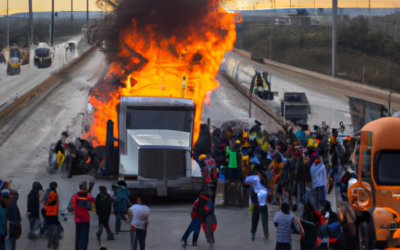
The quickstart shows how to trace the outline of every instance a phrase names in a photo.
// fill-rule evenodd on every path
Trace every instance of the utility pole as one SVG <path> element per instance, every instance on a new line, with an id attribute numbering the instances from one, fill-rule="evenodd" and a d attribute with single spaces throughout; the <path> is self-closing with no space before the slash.
<path id="1" fill-rule="evenodd" d="M 290 12 L 291 14 L 292 6 L 292 0 L 290 0 Z"/>
<path id="2" fill-rule="evenodd" d="M 89 23 L 89 0 L 87 0 L 87 23 Z"/>
<path id="3" fill-rule="evenodd" d="M 367 0 L 369 1 L 369 14 L 371 14 L 371 0 Z"/>
<path id="4" fill-rule="evenodd" d="M 54 28 L 54 0 L 52 0 L 52 9 L 51 24 L 51 33 L 50 42 L 53 47 Z"/>
<path id="5" fill-rule="evenodd" d="M 9 34 L 9 6 L 8 2 L 10 1 L 7 0 L 7 44 L 8 48 L 10 46 L 9 37 L 10 37 Z"/>
<path id="6" fill-rule="evenodd" d="M 28 45 L 32 46 L 34 42 L 33 39 L 33 17 L 32 4 L 32 0 L 29 0 L 29 24 L 30 40 L 30 44 Z"/>
<path id="7" fill-rule="evenodd" d="M 316 1 L 314 0 L 314 15 L 316 15 Z"/>
<path id="8" fill-rule="evenodd" d="M 336 75 L 336 63 L 337 45 L 337 35 L 336 29 L 337 19 L 337 14 L 338 0 L 332 0 L 332 77 L 335 77 Z"/>
<path id="9" fill-rule="evenodd" d="M 73 0 L 71 0 L 71 21 L 73 21 Z"/>

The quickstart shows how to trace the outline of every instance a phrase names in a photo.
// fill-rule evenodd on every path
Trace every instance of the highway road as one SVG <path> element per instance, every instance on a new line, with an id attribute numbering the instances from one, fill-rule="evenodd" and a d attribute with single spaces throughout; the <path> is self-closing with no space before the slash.
<path id="1" fill-rule="evenodd" d="M 30 243 L 27 238 L 28 221 L 26 217 L 26 197 L 30 190 L 33 181 L 40 181 L 46 189 L 50 181 L 58 181 L 58 190 L 61 202 L 61 208 L 66 208 L 71 195 L 78 189 L 78 184 L 83 180 L 93 180 L 91 176 L 76 176 L 71 179 L 66 178 L 64 174 L 58 173 L 50 175 L 46 173 L 47 159 L 48 155 L 46 150 L 52 142 L 58 140 L 61 132 L 67 130 L 70 134 L 70 140 L 81 135 L 82 116 L 87 106 L 89 90 L 97 83 L 101 81 L 101 76 L 107 67 L 104 55 L 98 51 L 94 51 L 75 66 L 69 76 L 61 80 L 59 87 L 40 101 L 30 114 L 24 117 L 23 121 L 16 130 L 0 148 L 0 178 L 13 180 L 12 188 L 17 190 L 20 194 L 19 206 L 22 214 L 23 234 L 17 245 L 17 250 L 40 249 L 45 249 L 47 243 L 42 240 Z M 250 216 L 247 208 L 227 208 L 221 207 L 216 209 L 218 227 L 215 235 L 216 243 L 211 247 L 206 243 L 203 232 L 200 237 L 198 249 L 252 249 L 274 248 L 275 230 L 272 224 L 272 217 L 277 208 L 270 205 L 270 234 L 271 243 L 265 245 L 262 238 L 260 225 L 255 243 L 251 241 L 250 228 Z M 150 206 L 151 212 L 147 243 L 147 249 L 180 249 L 180 239 L 190 221 L 191 201 L 167 201 L 159 202 L 153 201 Z M 284 89 L 292 91 L 307 91 L 311 104 L 320 107 L 324 110 L 330 110 L 346 114 L 348 107 L 346 102 L 349 91 L 335 86 L 327 86 L 328 82 L 317 82 L 313 79 L 272 67 L 260 64 L 255 64 L 261 69 L 268 70 L 272 75 L 273 91 L 278 91 L 280 99 Z M 227 82 L 223 76 L 216 75 L 221 87 L 212 93 L 210 106 L 204 104 L 203 120 L 211 118 L 212 125 L 219 126 L 224 122 L 230 120 L 240 120 L 252 125 L 254 119 L 261 121 L 270 132 L 280 126 L 257 107 L 253 104 L 251 118 L 248 114 L 249 101 Z M 68 221 L 61 221 L 65 231 L 65 237 L 61 244 L 59 249 L 72 250 L 74 246 L 75 229 L 72 216 L 68 216 Z M 109 249 L 129 249 L 129 233 L 121 233 L 113 242 L 103 241 L 105 247 Z M 383 100 L 384 93 L 377 92 L 365 93 L 365 89 L 350 86 L 353 91 L 352 95 L 373 100 Z M 97 222 L 96 215 L 92 217 L 89 250 L 99 249 L 95 236 Z M 113 180 L 97 180 L 93 193 L 97 195 L 97 186 L 102 185 L 111 186 Z M 396 94 L 394 108 L 398 108 L 399 103 Z M 315 115 L 315 122 L 321 122 L 321 118 Z M 114 217 L 111 222 L 113 230 Z M 128 229 L 129 224 L 122 227 Z"/>
<path id="2" fill-rule="evenodd" d="M 65 77 L 56 89 L 37 104 L 30 114 L 24 117 L 23 121 L 15 131 L 0 148 L 0 179 L 12 179 L 12 188 L 20 193 L 19 205 L 22 216 L 23 233 L 17 244 L 17 250 L 45 249 L 47 243 L 43 240 L 32 242 L 27 240 L 28 221 L 26 217 L 26 197 L 29 192 L 34 181 L 40 181 L 46 189 L 50 181 L 57 181 L 61 209 L 66 208 L 72 194 L 78 190 L 79 183 L 84 180 L 88 181 L 93 180 L 91 176 L 75 176 L 71 179 L 66 178 L 65 174 L 59 173 L 50 175 L 46 173 L 48 154 L 46 150 L 52 142 L 58 140 L 61 132 L 67 130 L 70 134 L 70 140 L 81 135 L 82 117 L 87 105 L 89 91 L 100 79 L 103 72 L 107 67 L 103 54 L 95 50 L 75 66 L 67 78 Z M 147 249 L 181 249 L 180 239 L 190 222 L 191 201 L 186 201 L 180 202 L 154 202 L 150 207 L 152 211 L 150 218 L 151 222 L 148 233 L 147 244 Z M 250 227 L 250 216 L 247 208 L 217 208 L 218 229 L 216 235 L 216 242 L 212 249 L 246 249 L 250 243 L 255 248 L 266 247 L 262 237 L 260 228 L 255 242 L 251 242 Z M 263 111 L 253 108 L 253 118 L 247 118 L 247 108 L 248 100 L 242 96 L 222 78 L 218 76 L 222 86 L 212 94 L 211 106 L 205 107 L 204 115 L 210 118 L 217 127 L 223 122 L 229 120 L 239 119 L 253 124 L 252 120 L 257 119 L 269 126 L 278 126 Z M 75 227 L 73 221 L 73 216 L 69 215 L 67 221 L 61 221 L 65 231 L 65 238 L 61 243 L 59 249 L 74 250 Z M 116 236 L 116 241 L 109 242 L 104 239 L 103 244 L 110 249 L 129 249 L 129 233 L 123 233 Z M 95 236 L 97 225 L 97 219 L 94 214 L 92 218 L 89 249 L 94 250 L 99 249 Z M 104 185 L 110 187 L 114 180 L 95 180 L 96 184 L 93 192 L 96 196 L 98 185 Z M 200 237 L 198 249 L 210 249 L 202 233 Z M 274 241 L 275 232 L 271 221 L 271 240 Z M 112 230 L 115 218 L 111 218 Z M 269 243 L 269 247 L 273 248 L 273 243 Z M 122 227 L 128 229 L 129 224 Z"/>
<path id="3" fill-rule="evenodd" d="M 76 41 L 77 44 L 75 53 L 65 52 L 65 43 L 55 45 L 55 50 L 52 67 L 41 69 L 36 68 L 33 63 L 33 51 L 31 51 L 30 61 L 30 65 L 25 65 L 21 67 L 21 74 L 8 76 L 6 74 L 6 65 L 4 64 L 0 65 L 0 109 L 2 109 L 15 99 L 25 94 L 42 82 L 54 72 L 62 68 L 89 48 L 89 46 L 83 39 L 83 35 L 72 37 L 69 41 Z M 77 46 L 81 40 L 80 46 Z"/>

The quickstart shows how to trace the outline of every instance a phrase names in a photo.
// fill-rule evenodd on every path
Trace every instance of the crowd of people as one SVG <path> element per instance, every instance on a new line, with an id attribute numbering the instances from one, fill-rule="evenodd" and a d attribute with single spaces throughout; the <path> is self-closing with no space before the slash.
<path id="1" fill-rule="evenodd" d="M 107 240 L 114 240 L 114 235 L 120 233 L 122 221 L 130 222 L 131 241 L 132 249 L 136 250 L 138 244 L 141 250 L 145 250 L 145 243 L 146 233 L 150 211 L 148 207 L 141 204 L 141 200 L 137 197 L 136 204 L 132 205 L 129 198 L 129 191 L 125 181 L 119 181 L 117 185 L 113 185 L 114 196 L 109 192 L 105 186 L 99 186 L 99 192 L 95 199 L 91 194 L 94 183 L 82 182 L 79 186 L 79 191 L 72 196 L 68 210 L 73 211 L 76 228 L 75 231 L 75 250 L 88 250 L 90 225 L 91 219 L 89 212 L 92 211 L 98 216 L 98 229 L 96 233 L 97 239 L 101 250 L 106 250 L 106 248 L 101 246 L 101 238 L 104 228 L 107 233 Z M 27 214 L 29 222 L 29 230 L 28 239 L 32 240 L 43 239 L 47 239 L 49 249 L 58 249 L 60 240 L 63 240 L 64 230 L 59 220 L 60 216 L 59 199 L 57 190 L 58 184 L 52 181 L 44 192 L 41 182 L 34 182 L 27 198 Z M 8 188 L 2 190 L 0 198 L 0 250 L 15 250 L 17 241 L 20 238 L 22 231 L 20 210 L 17 204 L 19 196 L 18 191 Z M 109 220 L 113 210 L 116 218 L 115 233 L 112 232 L 109 225 Z M 65 218 L 65 214 L 60 214 Z"/>
<path id="2" fill-rule="evenodd" d="M 237 182 L 250 189 L 250 211 L 252 215 L 251 238 L 254 242 L 258 224 L 261 216 L 265 243 L 269 241 L 268 218 L 268 204 L 280 206 L 282 210 L 274 216 L 274 224 L 277 228 L 276 249 L 290 249 L 290 239 L 291 227 L 300 234 L 304 233 L 301 221 L 307 221 L 312 223 L 318 231 L 315 235 L 314 243 L 306 249 L 337 247 L 340 237 L 340 223 L 338 215 L 332 211 L 330 203 L 327 199 L 327 194 L 333 187 L 339 165 L 348 161 L 350 157 L 348 144 L 350 139 L 346 138 L 343 144 L 338 141 L 339 131 L 344 130 L 343 126 L 337 129 L 331 128 L 326 124 L 315 125 L 312 131 L 299 129 L 295 130 L 294 126 L 289 123 L 284 126 L 273 131 L 267 129 L 258 121 L 250 128 L 240 121 L 225 122 L 220 128 L 214 128 L 212 133 L 206 124 L 201 125 L 199 138 L 193 149 L 193 157 L 201 169 L 204 185 L 200 196 L 193 206 L 192 221 L 182 240 L 186 246 L 189 233 L 194 230 L 193 245 L 197 244 L 198 235 L 201 224 L 206 224 L 207 218 L 203 215 L 199 214 L 198 201 L 205 199 L 215 202 L 218 181 Z M 214 206 L 207 206 L 213 208 L 204 215 L 212 215 L 215 219 Z M 326 226 L 336 232 L 334 236 L 327 234 Z M 213 231 L 209 232 L 205 230 L 206 234 L 212 235 Z M 212 236 L 208 242 L 215 242 Z"/>
<path id="3" fill-rule="evenodd" d="M 350 158 L 349 143 L 348 138 L 343 144 L 338 141 L 338 129 L 332 129 L 324 123 L 313 127 L 313 131 L 294 130 L 294 126 L 290 124 L 271 132 L 256 120 L 254 126 L 248 128 L 244 123 L 237 121 L 230 121 L 215 129 L 210 134 L 210 128 L 205 124 L 201 124 L 199 137 L 193 149 L 193 158 L 200 167 L 203 178 L 203 186 L 197 200 L 193 203 L 191 215 L 192 220 L 181 240 L 185 247 L 191 233 L 193 232 L 192 245 L 196 246 L 202 228 L 210 245 L 215 242 L 214 233 L 217 227 L 217 219 L 215 213 L 215 204 L 218 182 L 222 181 L 239 183 L 249 190 L 251 221 L 250 236 L 254 242 L 260 218 L 265 243 L 269 243 L 268 205 L 277 205 L 281 209 L 274 215 L 273 224 L 277 227 L 276 250 L 291 249 L 291 232 L 304 235 L 303 221 L 310 222 L 318 232 L 311 236 L 307 234 L 308 249 L 317 249 L 340 248 L 340 218 L 332 209 L 327 197 L 328 190 L 332 188 L 339 166 Z M 119 234 L 122 222 L 131 220 L 131 249 L 136 250 L 138 244 L 140 249 L 144 250 L 150 209 L 142 204 L 137 196 L 133 206 L 130 201 L 130 193 L 125 181 L 119 181 L 117 185 L 112 186 L 113 196 L 105 186 L 100 186 L 98 195 L 94 198 L 91 194 L 94 183 L 81 182 L 79 190 L 72 198 L 71 205 L 74 211 L 76 228 L 75 243 L 75 250 L 86 250 L 89 242 L 90 218 L 89 211 L 95 209 L 99 220 L 96 234 L 100 247 L 103 230 L 107 232 L 107 240 L 114 240 L 114 234 Z M 28 198 L 29 239 L 47 238 L 48 248 L 57 249 L 65 231 L 59 220 L 59 200 L 56 182 L 51 182 L 45 192 L 40 182 L 34 182 Z M 21 216 L 17 203 L 19 195 L 17 191 L 12 189 L 3 189 L 0 198 L 0 249 L 16 250 L 16 242 L 21 235 Z M 109 220 L 113 211 L 116 219 L 114 233 L 110 229 Z"/>

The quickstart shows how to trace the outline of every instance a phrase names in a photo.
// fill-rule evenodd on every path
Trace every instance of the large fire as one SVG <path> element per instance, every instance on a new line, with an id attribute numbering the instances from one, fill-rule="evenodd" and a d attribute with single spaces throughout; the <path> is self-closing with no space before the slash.
<path id="1" fill-rule="evenodd" d="M 107 121 L 111 119 L 114 123 L 114 136 L 118 139 L 118 117 L 116 108 L 122 96 L 134 96 L 167 97 L 191 99 L 196 103 L 196 112 L 194 126 L 194 143 L 197 139 L 201 120 L 203 103 L 205 99 L 212 91 L 218 87 L 218 83 L 215 78 L 225 53 L 233 48 L 236 37 L 235 22 L 236 16 L 221 9 L 210 6 L 212 10 L 192 24 L 189 29 L 185 28 L 184 34 L 160 34 L 157 30 L 157 26 L 150 23 L 140 28 L 136 19 L 132 19 L 130 25 L 119 33 L 119 42 L 120 48 L 117 57 L 121 60 L 116 60 L 111 64 L 108 78 L 119 78 L 123 84 L 116 88 L 109 88 L 105 99 L 103 93 L 94 92 L 89 102 L 95 107 L 95 111 L 92 115 L 92 123 L 90 131 L 86 136 L 90 136 L 94 146 L 105 145 Z M 179 26 L 175 30 L 179 31 Z"/>

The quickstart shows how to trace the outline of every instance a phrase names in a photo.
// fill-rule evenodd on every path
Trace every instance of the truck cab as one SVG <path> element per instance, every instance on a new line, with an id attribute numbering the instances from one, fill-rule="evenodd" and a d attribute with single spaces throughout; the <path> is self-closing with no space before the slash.
<path id="1" fill-rule="evenodd" d="M 52 64 L 52 60 L 53 54 L 52 47 L 51 47 L 46 43 L 39 43 L 37 47 L 35 49 L 34 59 L 34 63 L 37 68 L 47 68 L 51 66 Z"/>
<path id="2" fill-rule="evenodd" d="M 369 123 L 363 127 L 360 133 L 355 150 L 356 159 L 357 163 L 355 164 L 357 179 L 353 181 L 347 192 L 348 200 L 348 204 L 353 208 L 355 217 L 354 220 L 357 235 L 353 235 L 358 241 L 359 249 L 400 249 L 400 173 L 399 169 L 400 159 L 400 118 L 396 117 L 389 117 L 376 120 Z"/>
<path id="3" fill-rule="evenodd" d="M 193 169 L 191 154 L 195 105 L 193 101 L 188 99 L 184 99 L 149 97 L 121 97 L 119 109 L 119 175 L 125 179 L 131 189 L 135 189 L 140 193 L 152 194 L 159 196 L 167 196 L 170 194 L 198 194 L 202 186 L 202 179 L 199 171 Z"/>

